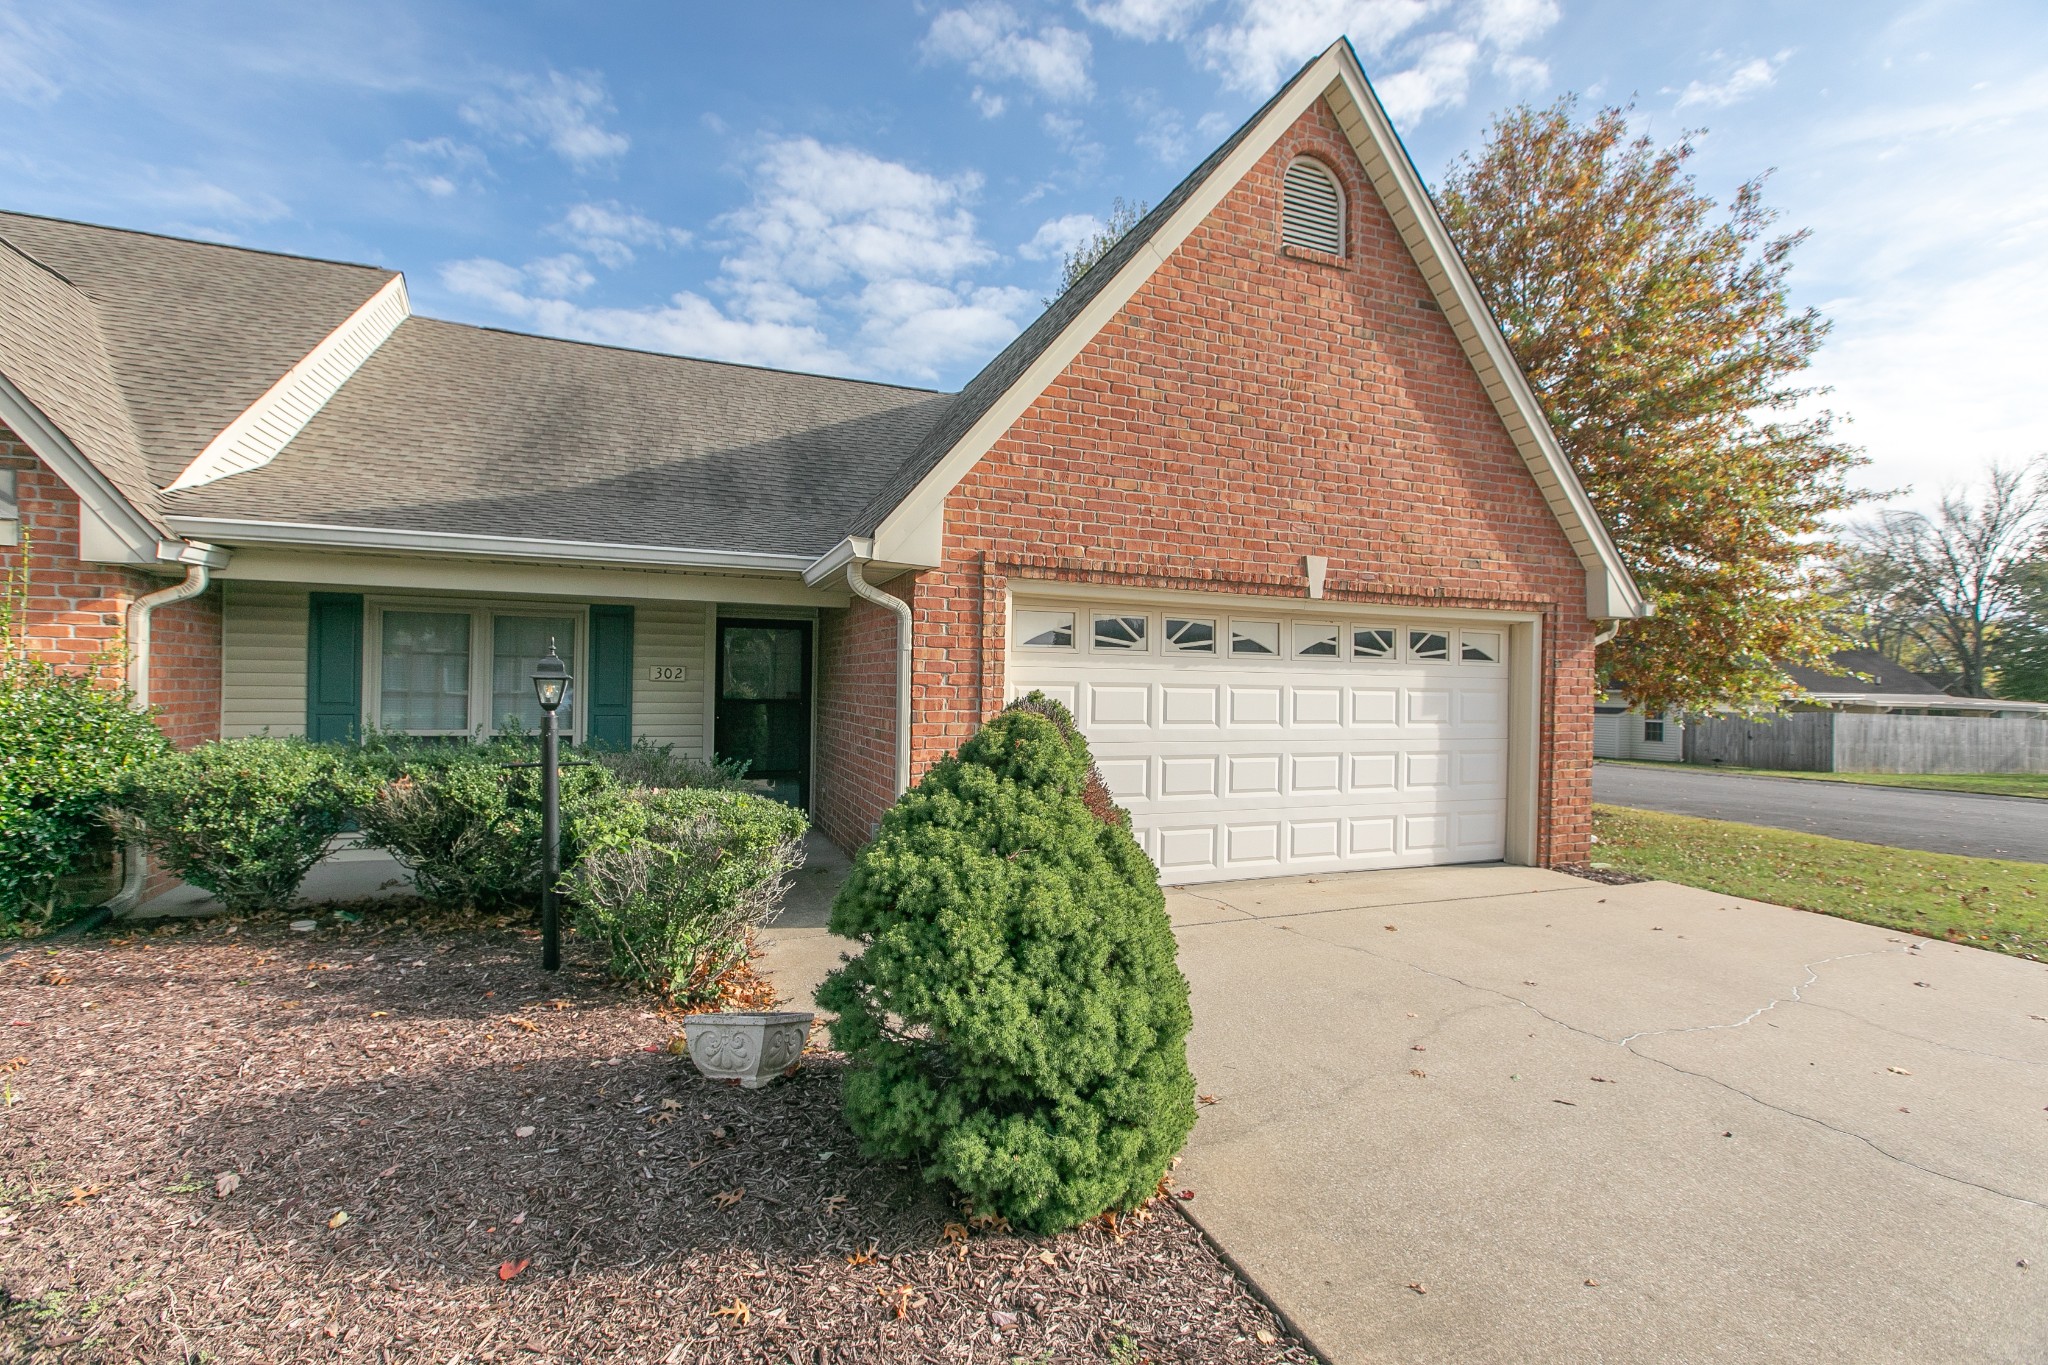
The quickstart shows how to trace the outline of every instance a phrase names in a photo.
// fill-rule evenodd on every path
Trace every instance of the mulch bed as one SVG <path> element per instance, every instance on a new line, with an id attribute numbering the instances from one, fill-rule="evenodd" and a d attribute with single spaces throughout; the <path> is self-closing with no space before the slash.
<path id="1" fill-rule="evenodd" d="M 1589 863 L 1553 864 L 1553 870 L 1605 885 L 1628 885 L 1648 881 L 1653 879 L 1628 872 L 1611 866 Z"/>
<path id="2" fill-rule="evenodd" d="M 0 1360 L 841 1362 L 916 1361 L 1304 1362 L 1311 1360 L 1166 1200 L 1120 1223 L 1041 1240 L 976 1226 L 900 1167 L 863 1159 L 839 1115 L 839 1057 L 814 1051 L 797 1075 L 756 1093 L 708 1082 L 664 1047 L 680 1021 L 605 979 L 597 956 L 571 939 L 561 974 L 540 973 L 534 934 L 504 921 L 427 919 L 416 911 L 294 934 L 283 918 L 183 924 L 22 948 L 0 966 Z"/>

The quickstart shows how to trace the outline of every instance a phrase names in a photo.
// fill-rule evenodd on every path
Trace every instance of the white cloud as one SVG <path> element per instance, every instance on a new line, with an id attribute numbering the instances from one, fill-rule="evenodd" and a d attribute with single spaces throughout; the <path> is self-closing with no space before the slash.
<path id="1" fill-rule="evenodd" d="M 216 222 L 223 220 L 241 223 L 268 223 L 287 217 L 290 213 L 289 205 L 274 195 L 263 191 L 238 192 L 190 173 L 172 172 L 169 179 L 137 190 L 135 198 L 181 214 L 200 214 Z"/>
<path id="2" fill-rule="evenodd" d="M 1040 225 L 1031 239 L 1018 247 L 1018 254 L 1029 260 L 1063 260 L 1105 228 L 1103 221 L 1091 214 L 1075 213 L 1048 220 Z"/>
<path id="3" fill-rule="evenodd" d="M 1077 0 L 1077 8 L 1089 20 L 1122 36 L 1148 42 L 1182 37 L 1198 14 L 1208 6 L 1210 0 Z"/>
<path id="4" fill-rule="evenodd" d="M 1733 65 L 1724 80 L 1712 83 L 1693 80 L 1680 92 L 1675 108 L 1680 109 L 1696 106 L 1723 108 L 1741 101 L 1775 84 L 1777 73 L 1791 54 L 1789 50 L 1777 54 L 1775 58 L 1758 57 Z"/>
<path id="5" fill-rule="evenodd" d="M 1460 105 L 1469 93 L 1472 76 L 1482 59 L 1490 57 L 1493 69 L 1521 88 L 1536 86 L 1549 76 L 1544 63 L 1517 50 L 1545 34 L 1561 17 L 1557 0 L 1236 0 L 1236 15 L 1195 35 L 1195 48 L 1200 60 L 1234 89 L 1267 94 L 1338 37 L 1347 35 L 1366 55 L 1384 59 L 1375 73 L 1375 87 L 1397 121 L 1412 121 L 1437 108 Z"/>
<path id="6" fill-rule="evenodd" d="M 687 247 L 693 239 L 688 231 L 667 226 L 614 202 L 573 205 L 559 222 L 549 229 L 550 233 L 574 244 L 610 268 L 620 268 L 635 260 L 635 246 L 663 249 Z"/>
<path id="7" fill-rule="evenodd" d="M 416 187 L 435 197 L 448 197 L 465 188 L 476 188 L 481 177 L 489 172 L 488 160 L 480 149 L 446 136 L 429 139 L 401 141 L 386 154 L 386 168 L 409 179 Z"/>
<path id="8" fill-rule="evenodd" d="M 629 147 L 629 138 L 602 126 L 602 117 L 611 109 L 601 77 L 591 73 L 568 75 L 550 70 L 544 78 L 521 74 L 503 77 L 498 89 L 474 96 L 459 109 L 461 117 L 474 127 L 516 145 L 541 142 L 578 170 L 588 170 L 621 156 Z"/>
<path id="9" fill-rule="evenodd" d="M 1811 170 L 1773 185 L 1790 223 L 1812 224 L 1815 234 L 1798 256 L 1793 278 L 1836 324 L 1814 363 L 1813 378 L 1836 391 L 1819 402 L 1855 419 L 1846 432 L 1874 461 L 1859 479 L 1866 487 L 1935 489 L 1996 459 L 2015 460 L 2048 451 L 2048 426 L 2038 409 L 2040 356 L 2048 355 L 2048 183 L 2015 170 L 2048 163 L 2048 73 L 1940 100 L 1883 104 L 1856 115 L 1819 122 L 1793 151 Z"/>
<path id="10" fill-rule="evenodd" d="M 753 177 L 749 202 L 714 221 L 722 260 L 706 293 L 680 292 L 656 308 L 585 306 L 565 296 L 587 285 L 575 255 L 514 267 L 492 260 L 457 261 L 441 272 L 446 287 L 544 331 L 589 340 L 791 368 L 930 379 L 955 362 L 983 357 L 1015 335 L 1033 306 L 1027 291 L 977 285 L 971 275 L 999 258 L 979 235 L 970 205 L 981 185 L 977 176 L 940 177 L 852 148 L 827 146 L 809 137 L 768 141 L 746 163 Z M 564 219 L 608 230 L 589 241 L 633 245 L 661 225 L 611 205 L 599 205 L 602 213 Z"/>
<path id="11" fill-rule="evenodd" d="M 1007 101 L 1002 95 L 986 91 L 982 86 L 976 85 L 969 97 L 983 117 L 993 119 L 1001 116 L 1007 106 Z"/>
<path id="12" fill-rule="evenodd" d="M 973 76 L 985 81 L 1015 80 L 1051 100 L 1064 102 L 1087 98 L 1093 90 L 1088 71 L 1092 48 L 1086 34 L 1054 23 L 1032 29 L 1017 11 L 1001 0 L 979 0 L 963 7 L 943 10 L 936 16 L 920 47 L 927 59 L 962 63 Z"/>

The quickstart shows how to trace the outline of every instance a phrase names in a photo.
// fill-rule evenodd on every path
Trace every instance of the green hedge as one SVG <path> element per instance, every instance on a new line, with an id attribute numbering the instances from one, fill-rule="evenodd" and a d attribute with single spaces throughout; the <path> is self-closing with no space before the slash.
<path id="1" fill-rule="evenodd" d="M 580 853 L 570 884 L 578 930 L 610 946 L 614 974 L 650 987 L 672 1002 L 686 1005 L 716 1001 L 724 976 L 746 957 L 748 930 L 769 920 L 780 907 L 786 874 L 801 865 L 806 818 L 790 806 L 751 794 L 718 790 L 640 790 L 620 794 L 616 800 L 592 804 L 575 830 Z"/>
<path id="2" fill-rule="evenodd" d="M 84 675 L 62 673 L 39 661 L 11 659 L 0 665 L 0 934 L 35 932 L 68 908 L 61 884 L 108 844 L 105 813 L 132 771 L 169 750 L 169 746 L 149 715 L 135 710 L 126 689 L 109 688 Z"/>
<path id="3" fill-rule="evenodd" d="M 538 747 L 519 740 L 438 744 L 374 737 L 361 748 L 359 761 L 377 784 L 357 813 L 363 843 L 386 851 L 410 871 L 421 898 L 438 907 L 500 910 L 533 905 L 541 889 L 541 816 Z M 572 867 L 577 854 L 574 832 L 585 813 L 618 792 L 618 781 L 601 765 L 585 763 L 561 771 L 562 867 Z"/>
<path id="4" fill-rule="evenodd" d="M 305 875 L 336 835 L 346 830 L 370 787 L 359 765 L 347 751 L 298 739 L 248 738 L 212 743 L 161 756 L 130 773 L 121 802 L 123 812 L 140 822 L 147 846 L 171 873 L 207 891 L 231 911 L 243 912 L 288 907 Z"/>
<path id="5" fill-rule="evenodd" d="M 1147 1199 L 1195 1122 L 1193 1083 L 1184 1055 L 1190 1004 L 1155 871 L 1121 819 L 1089 810 L 1091 759 L 1069 718 L 1041 698 L 994 719 L 890 809 L 834 905 L 832 931 L 862 941 L 864 951 L 826 981 L 818 1003 L 839 1014 L 833 1037 L 853 1062 L 845 1083 L 846 1118 L 870 1154 L 909 1160 L 962 1192 L 977 1211 L 1000 1214 L 1022 1229 L 1049 1232 Z"/>

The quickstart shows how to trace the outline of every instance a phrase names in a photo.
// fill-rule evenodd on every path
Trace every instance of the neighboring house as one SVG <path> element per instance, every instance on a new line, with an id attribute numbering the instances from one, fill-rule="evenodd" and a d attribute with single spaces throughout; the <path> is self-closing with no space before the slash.
<path id="1" fill-rule="evenodd" d="M 1630 707 L 1625 698 L 1604 694 L 1595 705 L 1594 754 L 1596 758 L 1628 760 L 1677 762 L 1683 759 L 1683 724 L 1658 712 L 1644 712 Z"/>
<path id="2" fill-rule="evenodd" d="M 1307 66 L 957 395 L 547 340 L 412 316 L 397 273 L 0 213 L 0 419 L 34 571 L 33 645 L 79 663 L 130 635 L 131 675 L 180 742 L 264 733 L 343 738 L 367 726 L 453 736 L 535 716 L 526 674 L 552 639 L 579 680 L 568 728 L 581 741 L 651 740 L 747 760 L 764 788 L 807 807 L 835 840 L 860 844 L 901 789 L 1015 695 L 1040 688 L 1070 705 L 1168 882 L 1463 861 L 1573 862 L 1589 849 L 1593 637 L 1605 621 L 1646 611 L 1345 43 Z"/>

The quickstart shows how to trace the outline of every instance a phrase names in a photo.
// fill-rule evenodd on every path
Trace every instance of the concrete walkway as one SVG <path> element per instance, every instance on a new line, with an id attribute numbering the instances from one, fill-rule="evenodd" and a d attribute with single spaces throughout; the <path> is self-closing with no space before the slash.
<path id="1" fill-rule="evenodd" d="M 1188 1211 L 1333 1362 L 2035 1362 L 2048 1355 L 2048 966 L 1660 883 L 1611 888 L 1539 870 L 1491 866 L 1207 886 L 1169 894 L 1196 1010 L 1191 1052 L 1200 1091 L 1211 1096 L 1174 1182 L 1197 1191 Z"/>
<path id="2" fill-rule="evenodd" d="M 1683 765 L 1644 766 L 1600 763 L 1594 767 L 1594 799 L 1605 803 L 1700 817 L 1743 822 L 1889 846 L 1972 856 L 2048 862 L 2048 800 L 1872 786 L 1820 780 L 1731 774 Z"/>

